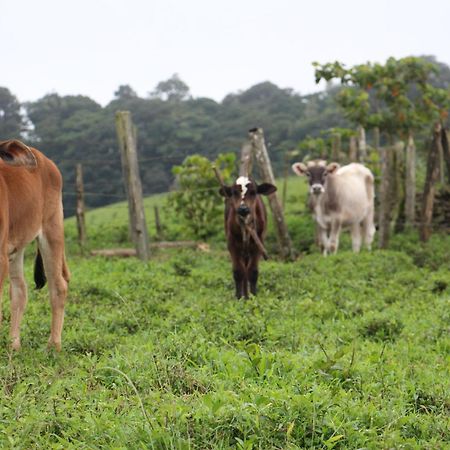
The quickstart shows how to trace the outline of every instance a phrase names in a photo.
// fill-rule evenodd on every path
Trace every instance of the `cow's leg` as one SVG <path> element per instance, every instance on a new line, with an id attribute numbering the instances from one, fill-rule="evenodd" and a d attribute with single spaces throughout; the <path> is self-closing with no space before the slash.
<path id="1" fill-rule="evenodd" d="M 235 283 L 235 294 L 237 299 L 243 298 L 244 294 L 245 273 L 243 269 L 244 268 L 238 267 L 240 268 L 234 268 L 233 271 L 233 276 Z"/>
<path id="2" fill-rule="evenodd" d="M 232 264 L 233 277 L 235 284 L 235 295 L 237 299 L 238 299 L 244 296 L 244 286 L 246 282 L 246 269 L 240 248 L 233 245 L 235 243 L 228 241 L 228 249 L 230 253 Z"/>
<path id="3" fill-rule="evenodd" d="M 5 247 L 0 253 L 0 326 L 2 321 L 3 315 L 3 309 L 2 305 L 3 293 L 3 287 L 4 281 L 8 273 L 9 261 L 7 255 L 7 251 Z"/>
<path id="4" fill-rule="evenodd" d="M 319 225 L 317 225 L 318 233 L 317 231 L 318 238 L 320 245 L 320 249 L 323 255 L 323 256 L 327 256 L 328 252 L 329 244 L 328 232 L 326 228 L 324 228 Z"/>
<path id="5" fill-rule="evenodd" d="M 251 294 L 256 295 L 257 293 L 257 284 L 259 273 L 258 267 L 259 259 L 259 255 L 257 255 L 250 259 L 248 269 L 250 288 L 250 290 Z"/>
<path id="6" fill-rule="evenodd" d="M 353 252 L 358 253 L 359 253 L 361 246 L 361 226 L 359 222 L 352 224 L 351 229 L 352 248 Z"/>
<path id="7" fill-rule="evenodd" d="M 55 223 L 49 224 L 43 232 L 38 238 L 39 248 L 43 258 L 44 267 L 48 282 L 49 287 L 51 310 L 52 310 L 51 331 L 48 343 L 49 348 L 54 347 L 57 351 L 61 351 L 61 337 L 64 319 L 64 308 L 68 287 L 69 276 L 65 261 L 64 248 L 64 240 L 62 220 Z"/>
<path id="8" fill-rule="evenodd" d="M 372 207 L 362 222 L 362 232 L 364 243 L 369 251 L 370 250 L 371 250 L 372 243 L 374 238 L 375 232 L 376 231 L 374 223 L 374 212 Z"/>
<path id="9" fill-rule="evenodd" d="M 315 225 L 315 243 L 322 252 L 322 244 L 320 232 L 320 228 L 318 224 L 316 222 Z"/>
<path id="10" fill-rule="evenodd" d="M 27 288 L 23 271 L 23 266 L 24 250 L 23 248 L 10 257 L 9 264 L 10 286 L 11 312 L 11 320 L 10 331 L 11 345 L 13 350 L 19 350 L 21 346 L 20 335 L 20 327 L 27 302 Z"/>
<path id="11" fill-rule="evenodd" d="M 249 297 L 249 292 L 250 272 L 249 268 L 250 262 L 250 257 L 246 256 L 243 263 L 244 267 L 244 272 L 243 293 L 243 297 L 246 299 L 250 298 Z"/>
<path id="12" fill-rule="evenodd" d="M 331 224 L 331 228 L 329 242 L 328 249 L 330 253 L 337 253 L 338 248 L 339 244 L 339 239 L 341 228 L 341 223 L 338 219 L 334 219 Z"/>

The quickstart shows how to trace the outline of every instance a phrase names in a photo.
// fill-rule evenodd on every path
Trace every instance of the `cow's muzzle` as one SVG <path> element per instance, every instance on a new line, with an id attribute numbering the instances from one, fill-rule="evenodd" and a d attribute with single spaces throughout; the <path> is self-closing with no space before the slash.
<path id="1" fill-rule="evenodd" d="M 242 217 L 244 217 L 248 216 L 250 212 L 250 208 L 248 206 L 244 205 L 240 205 L 238 209 L 237 210 L 238 215 Z"/>
<path id="2" fill-rule="evenodd" d="M 318 195 L 324 192 L 324 189 L 322 185 L 318 184 L 315 184 L 311 186 L 311 192 L 316 195 Z"/>

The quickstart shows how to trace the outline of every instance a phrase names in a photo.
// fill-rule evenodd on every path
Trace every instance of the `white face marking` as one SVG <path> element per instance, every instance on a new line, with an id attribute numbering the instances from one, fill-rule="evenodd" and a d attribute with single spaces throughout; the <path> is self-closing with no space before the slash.
<path id="1" fill-rule="evenodd" d="M 314 183 L 314 184 L 310 186 L 310 193 L 316 195 L 321 194 L 325 192 L 325 189 L 323 185 L 319 183 Z"/>
<path id="2" fill-rule="evenodd" d="M 247 185 L 250 184 L 250 181 L 248 177 L 240 176 L 236 181 L 235 183 L 238 185 L 242 186 L 241 187 L 242 194 L 241 195 L 242 199 L 244 199 L 247 191 L 248 190 Z"/>

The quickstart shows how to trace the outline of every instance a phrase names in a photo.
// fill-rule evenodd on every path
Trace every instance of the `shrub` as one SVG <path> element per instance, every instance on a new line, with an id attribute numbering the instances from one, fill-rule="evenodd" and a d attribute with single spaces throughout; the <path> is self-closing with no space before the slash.
<path id="1" fill-rule="evenodd" d="M 172 172 L 176 176 L 177 190 L 169 194 L 169 204 L 190 233 L 197 239 L 206 239 L 219 233 L 222 226 L 223 210 L 223 201 L 219 193 L 219 187 L 213 171 L 213 164 L 219 169 L 225 180 L 231 177 L 234 168 L 235 156 L 232 152 L 219 155 L 213 163 L 201 155 L 193 155 L 186 158 L 182 165 L 172 167 Z"/>

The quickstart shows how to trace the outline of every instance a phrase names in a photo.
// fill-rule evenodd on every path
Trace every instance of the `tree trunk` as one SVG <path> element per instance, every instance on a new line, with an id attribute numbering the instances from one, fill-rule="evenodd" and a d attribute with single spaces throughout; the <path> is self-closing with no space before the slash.
<path id="1" fill-rule="evenodd" d="M 431 234 L 433 209 L 435 192 L 435 183 L 437 182 L 439 174 L 439 155 L 442 150 L 445 131 L 440 123 L 437 123 L 434 128 L 433 138 L 428 156 L 426 177 L 422 202 L 421 214 L 420 241 L 427 242 Z"/>
<path id="2" fill-rule="evenodd" d="M 416 149 L 412 132 L 409 132 L 408 141 L 406 149 L 406 166 L 405 189 L 405 214 L 406 226 L 410 228 L 414 226 L 415 222 L 416 198 Z"/>

